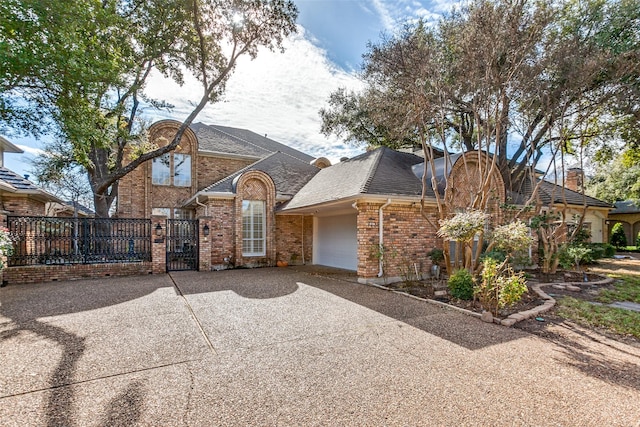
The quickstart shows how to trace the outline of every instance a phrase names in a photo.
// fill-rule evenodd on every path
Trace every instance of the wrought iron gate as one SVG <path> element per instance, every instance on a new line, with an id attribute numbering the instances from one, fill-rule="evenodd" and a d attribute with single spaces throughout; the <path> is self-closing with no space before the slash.
<path id="1" fill-rule="evenodd" d="M 198 220 L 182 219 L 167 219 L 167 232 L 166 267 L 167 271 L 198 270 L 198 260 L 199 256 L 198 245 Z"/>

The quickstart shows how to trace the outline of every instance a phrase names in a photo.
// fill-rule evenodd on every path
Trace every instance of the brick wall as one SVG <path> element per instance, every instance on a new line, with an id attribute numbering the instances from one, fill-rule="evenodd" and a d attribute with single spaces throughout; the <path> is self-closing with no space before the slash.
<path id="1" fill-rule="evenodd" d="M 121 179 L 119 185 L 119 193 L 117 209 L 117 216 L 124 218 L 145 218 L 150 216 L 154 207 L 167 208 L 181 207 L 183 201 L 194 195 L 198 187 L 197 178 L 197 141 L 194 133 L 188 130 L 184 134 L 178 147 L 170 153 L 181 153 L 191 155 L 191 187 L 181 187 L 170 185 L 153 185 L 152 180 L 152 161 L 147 161 Z M 161 121 L 153 125 L 149 130 L 149 139 L 159 147 L 165 146 L 171 142 L 180 124 L 173 121 Z M 172 174 L 174 169 L 172 156 L 171 165 Z"/>
<path id="2" fill-rule="evenodd" d="M 209 238 L 210 244 L 210 260 L 211 268 L 216 269 L 227 268 L 231 263 L 235 263 L 235 241 L 234 237 L 235 225 L 235 203 L 234 199 L 210 199 L 206 202 L 207 206 L 207 215 L 212 218 L 210 225 L 210 234 Z"/>
<path id="3" fill-rule="evenodd" d="M 255 162 L 257 160 L 235 159 L 211 156 L 212 155 L 199 155 L 197 158 L 197 172 L 198 190 L 201 190 L 215 183 L 245 167 Z"/>
<path id="4" fill-rule="evenodd" d="M 3 210 L 9 215 L 38 216 L 45 216 L 45 203 L 23 196 L 9 196 L 5 194 L 0 199 Z"/>
<path id="5" fill-rule="evenodd" d="M 584 183 L 584 171 L 580 168 L 571 168 L 566 171 L 565 188 L 578 192 L 582 192 Z"/>
<path id="6" fill-rule="evenodd" d="M 114 276 L 121 276 L 144 275 L 153 273 L 152 262 L 142 262 L 140 263 L 120 263 L 98 264 L 59 265 L 51 266 L 35 266 L 9 267 L 3 270 L 3 284 L 29 284 L 45 282 Z"/>
<path id="7" fill-rule="evenodd" d="M 285 261 L 292 265 L 307 263 L 311 261 L 313 252 L 313 216 L 291 215 L 276 215 L 276 252 L 277 260 Z"/>
<path id="8" fill-rule="evenodd" d="M 419 204 L 391 204 L 383 209 L 383 244 L 387 251 L 384 274 L 389 277 L 402 276 L 404 270 L 410 269 L 414 272 L 417 267 L 419 274 L 425 274 L 430 270 L 431 262 L 428 254 L 433 248 L 442 246 L 441 240 L 436 237 L 436 229 L 421 215 Z M 358 276 L 365 278 L 376 277 L 379 271 L 379 259 L 372 255 L 379 243 L 379 209 L 384 203 L 363 203 L 358 205 L 357 225 L 358 229 Z M 437 209 L 433 207 L 427 207 L 432 223 L 436 224 Z"/>
<path id="9" fill-rule="evenodd" d="M 144 218 L 149 217 L 154 207 L 165 208 L 176 208 L 180 206 L 197 192 L 255 162 L 255 159 L 237 159 L 205 155 L 199 155 L 196 136 L 189 130 L 184 135 L 178 147 L 171 153 L 179 153 L 190 154 L 192 159 L 191 182 L 191 187 L 178 187 L 171 185 L 152 185 L 152 161 L 146 162 L 120 180 L 117 216 L 124 218 Z M 153 125 L 149 131 L 151 140 L 159 146 L 167 145 L 172 139 L 180 124 L 172 121 L 162 121 Z"/>

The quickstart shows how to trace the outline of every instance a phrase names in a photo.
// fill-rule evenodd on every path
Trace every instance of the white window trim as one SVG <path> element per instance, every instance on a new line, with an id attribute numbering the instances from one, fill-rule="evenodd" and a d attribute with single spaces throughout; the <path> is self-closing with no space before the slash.
<path id="1" fill-rule="evenodd" d="M 251 237 L 247 238 L 244 238 L 244 229 L 242 231 L 242 255 L 245 257 L 258 257 L 266 255 L 266 202 L 261 200 L 244 200 L 242 208 L 242 226 L 244 227 L 245 211 L 244 202 L 248 202 L 251 207 L 251 214 L 249 217 L 251 221 Z M 259 202 L 262 209 L 262 215 L 263 219 L 262 224 L 262 238 L 254 238 L 253 235 L 254 227 L 253 223 L 255 202 Z M 244 249 L 245 245 L 245 241 L 249 241 L 253 244 L 249 245 L 253 248 L 254 247 L 253 243 L 257 240 L 262 240 L 262 251 L 258 252 L 248 251 L 246 253 Z"/>

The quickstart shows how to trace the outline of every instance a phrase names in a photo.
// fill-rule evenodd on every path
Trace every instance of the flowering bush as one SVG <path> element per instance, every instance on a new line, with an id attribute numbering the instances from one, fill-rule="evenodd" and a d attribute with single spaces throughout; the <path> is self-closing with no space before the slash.
<path id="1" fill-rule="evenodd" d="M 453 217 L 440 221 L 440 228 L 437 233 L 439 237 L 442 237 L 452 241 L 462 241 L 464 242 L 472 240 L 476 234 L 484 229 L 487 220 L 487 216 L 484 212 L 476 210 L 469 210 L 469 211 L 457 213 Z"/>
<path id="2" fill-rule="evenodd" d="M 533 240 L 529 234 L 529 227 L 523 222 L 517 219 L 516 221 L 497 227 L 491 235 L 491 240 L 494 244 L 494 249 L 500 250 L 508 254 L 527 249 L 532 244 Z"/>
<path id="3" fill-rule="evenodd" d="M 13 244 L 9 236 L 9 232 L 5 227 L 0 227 L 0 271 L 5 267 L 4 262 L 4 258 L 11 255 L 13 252 Z"/>

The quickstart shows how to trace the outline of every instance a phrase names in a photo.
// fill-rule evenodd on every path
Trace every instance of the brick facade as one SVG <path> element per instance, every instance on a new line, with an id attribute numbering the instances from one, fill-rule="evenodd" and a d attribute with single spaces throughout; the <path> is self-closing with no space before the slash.
<path id="1" fill-rule="evenodd" d="M 56 281 L 106 277 L 113 276 L 126 276 L 152 274 L 154 269 L 151 262 L 139 262 L 141 263 L 93 264 L 59 265 L 48 266 L 44 265 L 16 267 L 10 267 L 3 270 L 3 284 L 31 284 L 35 283 Z"/>
<path id="2" fill-rule="evenodd" d="M 288 262 L 291 265 L 298 265 L 311 262 L 313 251 L 313 216 L 293 215 L 276 215 L 276 229 L 275 233 L 276 245 L 276 260 Z"/>
<path id="3" fill-rule="evenodd" d="M 5 195 L 0 196 L 0 203 L 3 209 L 8 215 L 29 216 L 45 216 L 45 203 L 28 197 L 27 195 Z"/>
<path id="4" fill-rule="evenodd" d="M 419 275 L 425 275 L 431 269 L 431 262 L 429 255 L 431 250 L 442 245 L 441 239 L 436 237 L 437 211 L 436 206 L 426 207 L 426 213 L 430 220 L 425 219 L 420 211 L 419 203 L 393 203 L 383 208 L 383 245 L 385 249 L 386 257 L 384 261 L 383 275 L 387 277 L 401 277 L 408 271 L 418 270 Z M 358 203 L 357 227 L 358 249 L 358 276 L 362 278 L 375 278 L 379 273 L 379 260 L 375 255 L 379 242 L 379 209 L 383 206 L 384 202 Z"/>
<path id="5" fill-rule="evenodd" d="M 199 154 L 196 161 L 197 165 L 197 172 L 196 176 L 198 184 L 198 190 L 201 190 L 225 178 L 255 162 L 253 159 L 240 159 L 228 158 L 206 154 Z"/>
<path id="6" fill-rule="evenodd" d="M 171 152 L 170 161 L 170 171 L 175 167 L 173 154 L 187 154 L 191 156 L 191 186 L 157 185 L 153 184 L 152 175 L 152 161 L 146 162 L 120 180 L 118 192 L 118 202 L 115 216 L 123 218 L 147 218 L 151 215 L 153 208 L 172 208 L 181 206 L 184 201 L 190 197 L 198 190 L 197 173 L 197 140 L 195 135 L 189 128 L 184 134 L 177 148 Z M 178 128 L 176 122 L 166 121 L 155 123 L 149 130 L 149 139 L 159 147 L 165 146 L 171 142 Z"/>

